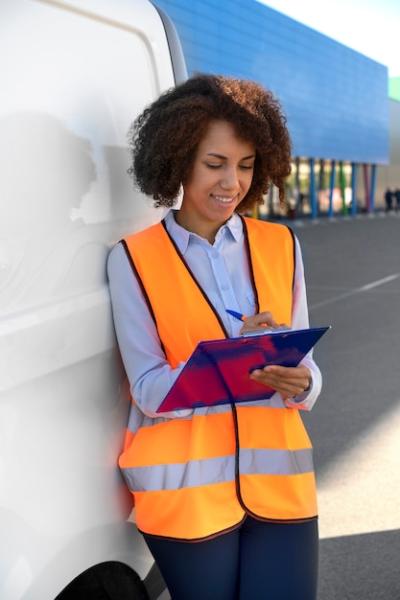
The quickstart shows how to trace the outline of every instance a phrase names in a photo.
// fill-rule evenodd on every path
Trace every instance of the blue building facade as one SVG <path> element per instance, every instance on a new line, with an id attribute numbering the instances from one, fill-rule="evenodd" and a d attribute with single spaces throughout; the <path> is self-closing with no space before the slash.
<path id="1" fill-rule="evenodd" d="M 389 163 L 389 119 L 388 72 L 386 67 L 255 0 L 155 0 L 154 3 L 166 12 L 174 22 L 181 40 L 189 74 L 208 72 L 256 80 L 275 93 L 282 105 L 287 118 L 293 146 L 293 156 L 320 161 L 328 160 L 332 167 L 345 161 L 349 164 L 373 165 L 368 175 L 370 183 L 367 193 L 372 196 L 376 165 Z"/>
<path id="2" fill-rule="evenodd" d="M 254 79 L 273 91 L 283 104 L 292 138 L 294 155 L 352 161 L 360 163 L 387 163 L 389 158 L 388 137 L 389 128 L 388 75 L 386 67 L 274 10 L 254 0 L 190 0 L 156 0 L 155 4 L 165 10 L 172 19 L 179 33 L 189 73 L 210 72 Z"/>

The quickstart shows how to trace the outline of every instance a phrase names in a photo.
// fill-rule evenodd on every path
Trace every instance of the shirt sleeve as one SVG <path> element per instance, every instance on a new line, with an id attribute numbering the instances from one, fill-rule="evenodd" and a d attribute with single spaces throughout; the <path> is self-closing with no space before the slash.
<path id="1" fill-rule="evenodd" d="M 159 417 L 169 418 L 184 417 L 193 413 L 192 409 L 168 412 L 160 414 L 155 412 L 177 378 L 185 363 L 181 363 L 178 368 L 172 369 L 167 361 L 161 346 L 156 327 L 123 246 L 120 242 L 110 252 L 107 263 L 107 270 L 114 325 L 120 351 L 130 386 L 130 391 L 135 403 L 144 414 L 152 418 Z"/>
<path id="2" fill-rule="evenodd" d="M 292 325 L 292 329 L 304 329 L 309 327 L 309 321 L 306 290 L 304 271 L 301 249 L 297 237 L 295 237 L 295 272 L 293 296 Z M 315 403 L 321 391 L 322 385 L 322 378 L 321 373 L 313 358 L 313 351 L 311 350 L 304 358 L 300 364 L 309 368 L 311 373 L 311 385 L 309 390 L 303 393 L 292 400 L 285 400 L 286 406 L 309 411 Z"/>

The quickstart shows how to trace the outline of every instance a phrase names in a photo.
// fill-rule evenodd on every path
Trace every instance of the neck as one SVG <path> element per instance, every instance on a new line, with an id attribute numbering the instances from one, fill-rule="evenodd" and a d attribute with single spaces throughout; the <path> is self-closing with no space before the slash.
<path id="1" fill-rule="evenodd" d="M 214 243 L 216 235 L 219 229 L 224 223 L 221 223 L 217 225 L 213 223 L 199 223 L 195 220 L 192 220 L 191 217 L 181 210 L 177 210 L 174 214 L 176 222 L 181 226 L 188 231 L 196 234 L 203 238 L 208 240 L 210 244 Z"/>

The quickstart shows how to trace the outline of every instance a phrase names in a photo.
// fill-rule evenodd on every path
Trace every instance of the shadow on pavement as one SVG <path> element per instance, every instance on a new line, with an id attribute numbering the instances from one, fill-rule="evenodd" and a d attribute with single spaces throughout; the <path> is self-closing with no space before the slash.
<path id="1" fill-rule="evenodd" d="M 320 579 L 318 600 L 400 600 L 400 581 L 399 568 L 400 546 L 400 530 L 395 530 L 365 534 L 326 539 L 320 541 Z"/>

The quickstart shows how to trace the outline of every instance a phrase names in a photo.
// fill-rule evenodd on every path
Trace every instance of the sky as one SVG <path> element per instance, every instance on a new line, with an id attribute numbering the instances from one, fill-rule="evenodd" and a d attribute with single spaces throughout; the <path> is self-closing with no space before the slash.
<path id="1" fill-rule="evenodd" d="M 400 0 L 257 0 L 260 2 L 338 41 L 387 66 L 389 70 L 389 77 L 400 77 Z"/>

